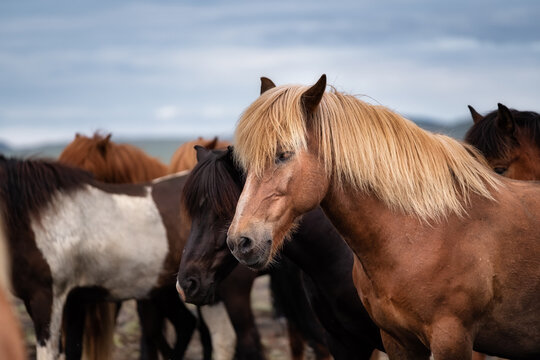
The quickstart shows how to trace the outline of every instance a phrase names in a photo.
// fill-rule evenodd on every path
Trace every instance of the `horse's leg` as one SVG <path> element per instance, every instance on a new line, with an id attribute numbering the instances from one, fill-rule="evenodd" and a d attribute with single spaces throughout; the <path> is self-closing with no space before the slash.
<path id="1" fill-rule="evenodd" d="M 406 347 L 397 341 L 390 335 L 381 329 L 381 335 L 384 347 L 388 356 L 390 360 L 428 360 L 430 357 L 430 351 L 424 347 L 419 345 L 409 346 Z"/>
<path id="2" fill-rule="evenodd" d="M 456 359 L 471 360 L 473 351 L 473 342 L 471 333 L 464 327 L 459 319 L 450 317 L 439 320 L 439 321 L 432 325 L 430 343 L 433 356 L 435 360 L 449 360 Z"/>
<path id="3" fill-rule="evenodd" d="M 60 335 L 63 309 L 67 295 L 66 293 L 55 296 L 52 295 L 52 291 L 38 291 L 25 303 L 33 320 L 37 338 L 36 349 L 37 360 L 44 360 L 57 359 L 59 355 Z"/>
<path id="4" fill-rule="evenodd" d="M 153 299 L 148 300 L 137 300 L 137 310 L 141 327 L 141 332 L 140 345 L 141 349 L 140 358 L 142 360 L 158 360 L 158 349 L 165 358 L 172 358 L 173 352 L 163 335 L 164 317 L 162 313 L 153 301 Z"/>
<path id="5" fill-rule="evenodd" d="M 237 266 L 229 276 L 224 280 L 220 286 L 220 295 L 227 309 L 228 314 L 236 332 L 237 338 L 236 355 L 238 359 L 264 359 L 263 349 L 255 322 L 251 307 L 251 291 L 255 277 L 258 275 L 244 266 Z"/>
<path id="6" fill-rule="evenodd" d="M 187 308 L 178 295 L 175 288 L 171 287 L 171 292 L 167 292 L 161 302 L 162 306 L 165 310 L 167 318 L 170 320 L 174 327 L 176 332 L 176 342 L 173 351 L 175 359 L 182 359 L 184 356 L 197 324 L 197 319 Z"/>
<path id="7" fill-rule="evenodd" d="M 235 357 L 236 334 L 226 309 L 222 302 L 219 302 L 213 305 L 206 305 L 201 307 L 201 314 L 210 331 L 215 360 L 231 360 Z M 239 356 L 238 359 L 242 359 Z"/>
<path id="8" fill-rule="evenodd" d="M 304 353 L 305 344 L 303 336 L 300 330 L 293 321 L 287 321 L 288 335 L 289 339 L 289 343 L 293 360 L 299 360 L 303 359 Z"/>
<path id="9" fill-rule="evenodd" d="M 66 360 L 78 360 L 82 358 L 83 342 L 83 334 L 85 323 L 85 308 L 81 298 L 76 294 L 78 293 L 72 291 L 67 297 L 63 313 L 63 330 L 65 337 L 65 347 L 64 351 L 66 356 Z"/>
<path id="10" fill-rule="evenodd" d="M 212 356 L 212 345 L 210 332 L 202 316 L 201 310 L 199 306 L 197 306 L 197 312 L 198 318 L 197 327 L 199 331 L 200 339 L 203 350 L 203 360 L 211 360 Z"/>

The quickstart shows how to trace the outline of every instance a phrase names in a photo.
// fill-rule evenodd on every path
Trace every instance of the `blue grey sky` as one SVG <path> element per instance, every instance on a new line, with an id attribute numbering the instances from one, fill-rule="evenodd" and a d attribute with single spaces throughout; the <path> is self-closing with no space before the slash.
<path id="1" fill-rule="evenodd" d="M 313 83 L 323 72 L 338 90 L 364 96 L 365 100 L 387 106 L 406 116 L 431 118 L 449 124 L 468 117 L 467 103 L 484 112 L 495 108 L 498 101 L 520 110 L 540 111 L 540 1 L 402 0 L 382 1 L 117 1 L 38 1 L 2 0 L 0 4 L 0 140 L 14 146 L 69 140 L 76 131 L 86 133 L 99 129 L 113 132 L 116 137 L 144 137 L 231 134 L 238 116 L 258 95 L 260 76 L 268 76 L 277 83 Z"/>

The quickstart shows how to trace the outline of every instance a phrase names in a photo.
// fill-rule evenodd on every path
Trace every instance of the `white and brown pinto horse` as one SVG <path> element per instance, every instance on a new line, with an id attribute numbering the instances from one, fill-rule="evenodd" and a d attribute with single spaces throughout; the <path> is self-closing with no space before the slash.
<path id="1" fill-rule="evenodd" d="M 0 201 L 12 266 L 12 281 L 15 294 L 23 300 L 34 324 L 36 334 L 38 359 L 56 359 L 59 355 L 59 336 L 64 305 L 68 294 L 74 288 L 90 289 L 99 298 L 109 301 L 149 298 L 154 292 L 167 291 L 175 295 L 175 276 L 189 227 L 180 214 L 180 195 L 186 175 L 178 174 L 141 185 L 115 185 L 98 182 L 87 172 L 54 162 L 10 159 L 0 156 Z"/>
<path id="2" fill-rule="evenodd" d="M 540 188 L 537 184 L 506 179 L 491 172 L 482 156 L 473 148 L 445 136 L 424 131 L 411 122 L 383 107 L 369 105 L 352 96 L 333 91 L 327 93 L 325 75 L 313 86 L 275 86 L 267 79 L 268 88 L 241 116 L 235 134 L 235 152 L 237 160 L 247 172 L 247 179 L 228 233 L 228 245 L 240 262 L 255 268 L 265 267 L 277 252 L 299 216 L 320 204 L 357 256 L 353 277 L 365 307 L 381 330 L 384 346 L 391 359 L 428 359 L 431 353 L 435 359 L 471 359 L 473 349 L 489 354 L 514 359 L 540 359 Z"/>

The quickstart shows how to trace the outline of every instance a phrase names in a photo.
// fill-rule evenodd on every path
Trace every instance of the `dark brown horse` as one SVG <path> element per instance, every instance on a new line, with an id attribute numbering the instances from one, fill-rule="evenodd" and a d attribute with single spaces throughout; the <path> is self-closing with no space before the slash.
<path id="1" fill-rule="evenodd" d="M 351 277 L 354 255 L 325 216 L 320 208 L 306 214 L 289 242 L 284 245 L 283 254 L 295 263 L 304 271 L 303 282 L 296 286 L 290 286 L 291 278 L 295 276 L 295 271 L 284 272 L 289 278 L 289 285 L 283 292 L 297 299 L 303 297 L 303 285 L 307 285 L 310 302 L 318 317 L 328 333 L 328 342 L 334 359 L 369 359 L 375 347 L 382 350 L 379 330 L 372 321 L 362 305 Z M 233 216 L 244 182 L 242 174 L 233 162 L 231 149 L 219 151 L 211 151 L 198 146 L 199 162 L 189 176 L 183 191 L 183 203 L 192 220 L 192 227 L 182 258 L 177 280 L 184 290 L 187 301 L 199 304 L 214 296 L 215 288 L 237 262 L 226 246 L 226 229 Z M 295 307 L 296 317 L 302 316 L 297 323 L 301 326 L 307 326 L 312 332 L 317 329 L 317 325 L 306 312 L 310 306 L 301 308 Z M 282 266 L 282 259 L 273 265 L 273 268 Z"/>
<path id="2" fill-rule="evenodd" d="M 474 123 L 465 136 L 465 141 L 479 149 L 483 154 L 495 172 L 510 178 L 522 180 L 540 180 L 540 114 L 530 111 L 518 111 L 507 107 L 499 103 L 497 109 L 484 116 L 480 115 L 472 106 L 468 106 Z"/>
<path id="3" fill-rule="evenodd" d="M 494 174 L 478 151 L 446 136 L 430 133 L 383 107 L 366 104 L 354 97 L 334 91 L 326 93 L 326 77 L 322 76 L 314 86 L 283 86 L 270 88 L 246 109 L 238 123 L 235 135 L 235 157 L 248 174 L 228 235 L 227 244 L 241 262 L 255 268 L 265 267 L 277 253 L 299 216 L 320 204 L 356 255 L 353 277 L 366 308 L 381 331 L 384 346 L 391 359 L 428 359 L 431 352 L 435 359 L 471 359 L 473 349 L 489 354 L 509 358 L 540 359 L 540 265 L 540 185 L 509 180 Z"/>

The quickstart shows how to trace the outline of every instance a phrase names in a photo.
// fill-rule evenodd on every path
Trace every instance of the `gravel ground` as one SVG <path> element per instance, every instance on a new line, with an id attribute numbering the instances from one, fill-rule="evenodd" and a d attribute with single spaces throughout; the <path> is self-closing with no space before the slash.
<path id="1" fill-rule="evenodd" d="M 268 285 L 269 281 L 268 276 L 263 276 L 256 280 L 252 294 L 252 305 L 256 318 L 257 325 L 261 335 L 261 338 L 268 360 L 281 360 L 290 359 L 286 326 L 283 320 L 273 318 Z M 127 301 L 123 304 L 117 320 L 117 327 L 114 339 L 115 346 L 113 360 L 131 360 L 139 358 L 139 343 L 140 329 L 136 313 L 135 301 Z M 22 303 L 16 299 L 15 304 L 23 326 L 28 351 L 29 359 L 35 359 L 35 338 L 32 323 Z M 196 332 L 189 346 L 185 359 L 190 360 L 200 360 L 202 356 L 202 349 Z M 306 359 L 314 359 L 312 352 L 308 349 Z"/>
<path id="2" fill-rule="evenodd" d="M 268 360 L 287 360 L 291 359 L 285 323 L 283 319 L 275 319 L 272 315 L 269 286 L 269 276 L 264 276 L 256 279 L 252 293 L 252 306 L 263 345 Z M 112 360 L 134 360 L 139 358 L 139 343 L 140 329 L 136 313 L 136 306 L 135 301 L 127 301 L 123 304 L 117 320 L 117 327 L 114 338 L 115 347 Z M 15 305 L 23 326 L 28 351 L 29 359 L 35 359 L 35 337 L 32 323 L 21 301 L 15 300 Z M 202 356 L 202 350 L 197 331 L 191 341 L 185 357 L 186 360 L 200 360 Z M 371 360 L 388 360 L 387 356 L 383 354 L 374 354 Z M 315 359 L 312 350 L 307 348 L 305 359 L 310 360 Z M 498 358 L 488 357 L 485 360 L 495 360 Z"/>

